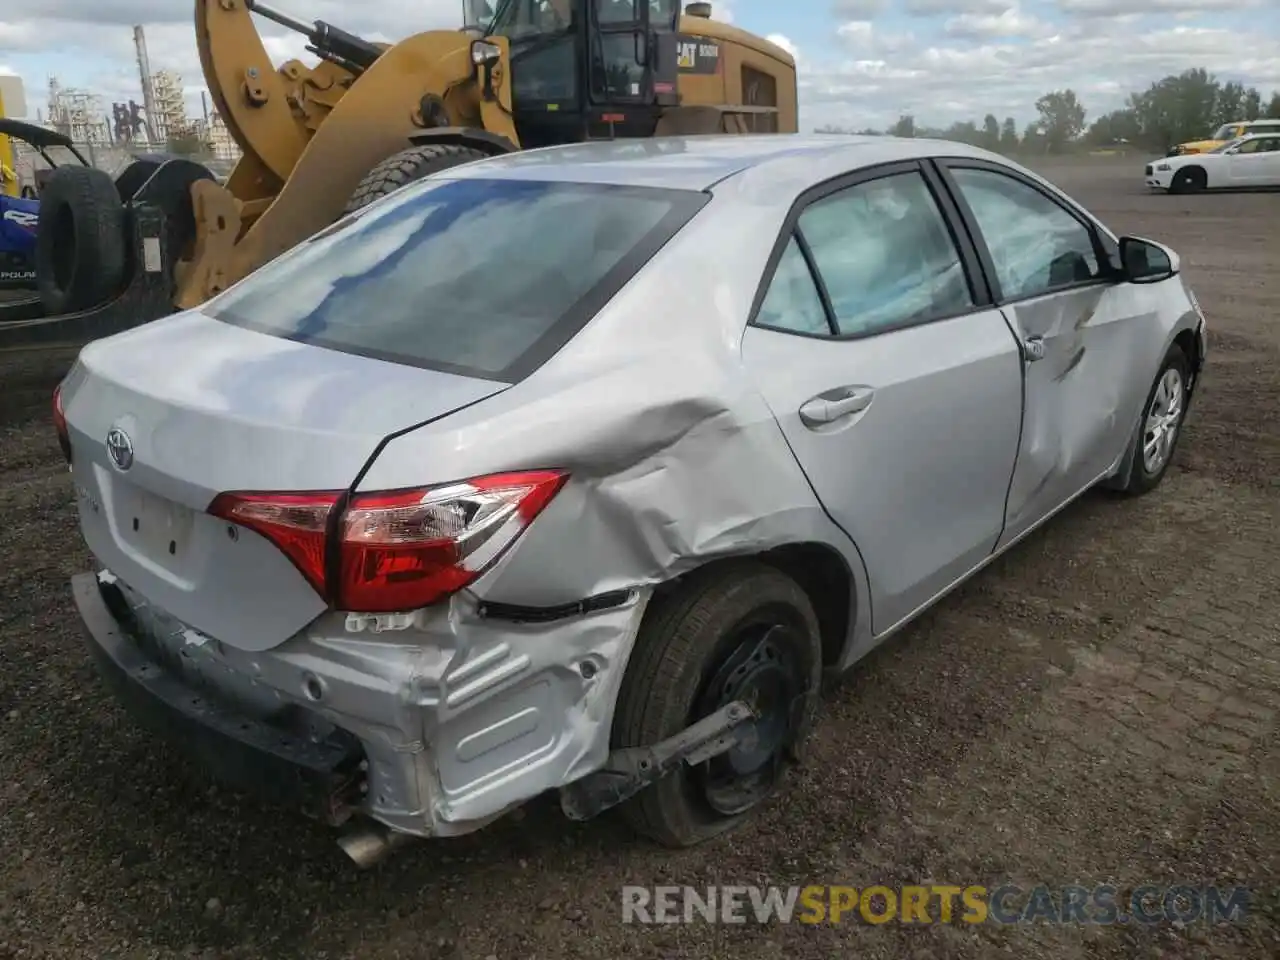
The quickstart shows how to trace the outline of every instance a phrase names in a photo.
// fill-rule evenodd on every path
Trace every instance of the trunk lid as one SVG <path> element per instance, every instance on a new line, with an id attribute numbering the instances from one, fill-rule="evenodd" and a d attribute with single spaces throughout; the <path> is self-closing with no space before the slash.
<path id="1" fill-rule="evenodd" d="M 325 610 L 325 604 L 283 553 L 263 537 L 204 513 L 216 494 L 229 491 L 295 492 L 348 489 L 385 436 L 441 416 L 504 390 L 507 384 L 427 370 L 299 343 L 235 327 L 194 312 L 163 320 L 87 346 L 63 386 L 63 402 L 73 455 L 72 471 L 84 539 L 99 561 L 148 600 L 202 633 L 243 650 L 264 650 L 283 642 Z"/>

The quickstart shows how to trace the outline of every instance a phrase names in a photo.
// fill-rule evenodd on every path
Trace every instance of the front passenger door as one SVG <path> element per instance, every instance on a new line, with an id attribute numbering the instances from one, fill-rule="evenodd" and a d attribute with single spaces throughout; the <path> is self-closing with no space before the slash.
<path id="1" fill-rule="evenodd" d="M 742 357 L 825 510 L 856 544 L 869 576 L 873 633 L 883 635 L 990 555 L 1003 526 L 1005 498 L 1016 455 L 1021 414 L 1021 365 L 1016 341 L 979 280 L 971 245 L 950 231 L 937 187 L 915 162 L 890 166 L 824 187 L 808 199 L 781 237 L 758 309 L 742 340 Z"/>
<path id="2" fill-rule="evenodd" d="M 1263 162 L 1262 177 L 1258 185 L 1273 186 L 1280 186 L 1280 136 L 1271 136 L 1266 139 L 1260 150 L 1260 155 Z"/>
<path id="3" fill-rule="evenodd" d="M 971 221 L 999 303 L 1022 343 L 1025 368 L 1025 411 L 1018 459 L 1009 493 L 1007 518 L 1002 544 L 1016 538 L 1104 476 L 1126 450 L 1151 381 L 1134 376 L 1134 370 L 1153 370 L 1164 339 L 1158 319 L 1139 300 L 1133 287 L 1115 282 L 1093 226 L 1046 188 L 1008 168 L 982 161 L 948 160 L 942 165 L 957 199 Z"/>
<path id="4" fill-rule="evenodd" d="M 1231 185 L 1243 187 L 1252 186 L 1274 185 L 1280 182 L 1280 152 L 1276 152 L 1280 144 L 1280 138 L 1265 137 L 1247 141 L 1240 145 L 1238 151 L 1227 159 L 1231 172 Z"/>

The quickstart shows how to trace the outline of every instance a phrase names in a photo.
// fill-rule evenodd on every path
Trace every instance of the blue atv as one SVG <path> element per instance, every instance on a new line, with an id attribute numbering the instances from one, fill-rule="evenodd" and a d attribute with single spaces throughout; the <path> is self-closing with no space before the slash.
<path id="1" fill-rule="evenodd" d="M 20 198 L 0 193 L 0 291 L 25 290 L 34 291 L 37 287 L 37 230 L 40 206 L 39 195 L 42 184 L 59 165 L 50 151 L 66 150 L 82 167 L 90 166 L 68 137 L 56 131 L 12 119 L 0 118 L 0 134 L 29 145 L 37 151 L 48 165 L 49 169 L 36 172 L 36 185 L 26 185 Z"/>
<path id="2" fill-rule="evenodd" d="M 172 264 L 195 236 L 189 187 L 196 180 L 214 178 L 204 166 L 162 154 L 136 154 L 115 178 L 89 164 L 65 134 L 24 122 L 0 117 L 0 133 L 35 148 L 48 166 L 35 172 L 35 183 L 25 186 L 20 197 L 0 195 L 0 349 L 53 340 L 80 340 L 137 323 L 129 317 L 160 315 L 170 310 Z M 76 161 L 58 163 L 51 154 L 64 152 Z M 141 201 L 146 210 L 134 209 L 134 200 Z M 162 261 L 157 267 L 148 263 L 158 255 Z"/>
<path id="3" fill-rule="evenodd" d="M 39 201 L 34 199 L 16 198 L 0 193 L 0 290 L 34 289 L 36 285 L 35 254 Z"/>

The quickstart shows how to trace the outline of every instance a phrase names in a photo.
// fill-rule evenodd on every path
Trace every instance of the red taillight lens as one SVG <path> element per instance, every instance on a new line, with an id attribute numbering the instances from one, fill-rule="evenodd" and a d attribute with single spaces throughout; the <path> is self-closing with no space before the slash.
<path id="1" fill-rule="evenodd" d="M 266 493 L 225 493 L 218 496 L 208 509 L 209 513 L 257 532 L 274 543 L 293 563 L 318 593 L 325 597 L 325 564 L 326 530 L 330 514 L 340 496 L 340 492 L 325 492 L 288 494 Z"/>
<path id="2" fill-rule="evenodd" d="M 568 475 L 557 471 L 530 471 L 493 475 L 438 487 L 353 496 L 339 522 L 340 581 L 334 586 L 326 582 L 326 529 L 341 494 L 334 492 L 292 494 L 234 493 L 221 494 L 208 509 L 213 515 L 244 526 L 269 539 L 288 556 L 317 591 L 339 610 L 374 613 L 412 610 L 429 605 L 470 584 L 512 544 L 562 487 Z"/>
<path id="3" fill-rule="evenodd" d="M 70 463 L 72 458 L 72 454 L 62 397 L 62 388 L 60 383 L 53 392 L 52 407 L 53 421 L 60 449 L 66 461 Z"/>
<path id="4" fill-rule="evenodd" d="M 556 471 L 533 471 L 486 476 L 461 483 L 421 490 L 361 495 L 354 497 L 341 520 L 341 577 L 335 600 L 341 609 L 362 612 L 385 612 L 410 610 L 426 606 L 468 585 L 516 540 L 561 488 L 567 475 Z"/>

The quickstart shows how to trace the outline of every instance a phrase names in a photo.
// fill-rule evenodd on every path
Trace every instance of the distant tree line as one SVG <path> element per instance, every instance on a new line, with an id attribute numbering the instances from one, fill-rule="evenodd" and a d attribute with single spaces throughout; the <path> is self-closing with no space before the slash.
<path id="1" fill-rule="evenodd" d="M 1004 153 L 1022 152 L 1039 153 L 1068 152 L 1081 146 L 1102 147 L 1129 145 L 1162 152 L 1177 143 L 1206 138 L 1220 125 L 1234 121 L 1280 117 L 1280 91 L 1273 92 L 1267 101 L 1257 89 L 1232 81 L 1223 83 L 1203 68 L 1193 68 L 1154 83 L 1145 91 L 1128 95 L 1124 107 L 1102 115 L 1086 126 L 1087 111 L 1072 88 L 1047 92 L 1036 101 L 1037 117 L 1020 132 L 1014 118 L 987 114 L 981 123 L 958 121 L 946 128 L 918 127 L 913 116 L 904 114 L 889 129 L 854 129 L 829 126 L 819 128 L 818 133 L 845 133 L 940 138 L 961 141 Z"/>

